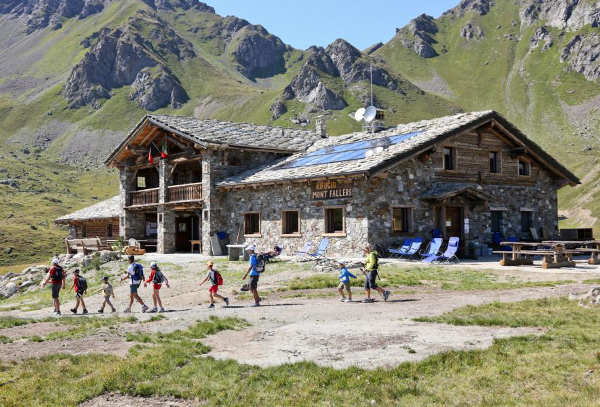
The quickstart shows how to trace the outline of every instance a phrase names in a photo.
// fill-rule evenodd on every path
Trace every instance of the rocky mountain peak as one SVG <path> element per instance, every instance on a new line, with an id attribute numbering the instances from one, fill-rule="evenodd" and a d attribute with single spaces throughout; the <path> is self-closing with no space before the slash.
<path id="1" fill-rule="evenodd" d="M 436 42 L 432 36 L 438 32 L 438 28 L 435 19 L 431 16 L 422 13 L 421 15 L 412 20 L 404 29 L 397 29 L 396 36 L 404 47 L 411 49 L 420 56 L 424 58 L 431 58 L 438 55 L 432 45 Z"/>
<path id="2" fill-rule="evenodd" d="M 151 7 L 156 10 L 167 10 L 172 11 L 178 8 L 180 8 L 184 10 L 195 9 L 199 11 L 208 13 L 215 14 L 214 8 L 204 3 L 197 0 L 142 0 Z"/>
<path id="3" fill-rule="evenodd" d="M 576 30 L 588 25 L 595 27 L 600 26 L 600 2 L 589 0 L 522 0 L 519 13 L 522 25 L 529 26 L 534 24 L 539 21 L 543 22 L 548 26 L 556 28 Z"/>
<path id="4" fill-rule="evenodd" d="M 479 16 L 485 15 L 489 12 L 491 7 L 495 4 L 490 0 L 462 0 L 459 5 L 452 9 L 445 12 L 444 15 L 449 15 L 454 16 L 460 18 L 467 14 L 467 13 L 472 12 Z"/>
<path id="5" fill-rule="evenodd" d="M 284 53 L 289 49 L 279 38 L 271 34 L 263 27 L 259 25 L 245 25 L 238 31 L 234 35 L 229 46 L 230 50 L 230 54 L 238 65 L 239 71 L 247 77 L 251 79 L 259 77 L 264 77 L 284 72 L 285 68 Z"/>

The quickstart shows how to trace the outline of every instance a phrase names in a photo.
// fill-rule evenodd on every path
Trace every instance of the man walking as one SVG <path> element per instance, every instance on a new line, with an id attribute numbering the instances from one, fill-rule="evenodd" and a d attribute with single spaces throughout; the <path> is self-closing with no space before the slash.
<path id="1" fill-rule="evenodd" d="M 142 306 L 142 312 L 144 313 L 148 310 L 148 306 L 146 306 L 138 294 L 138 289 L 143 280 L 144 280 L 143 267 L 141 264 L 135 262 L 134 256 L 130 255 L 128 258 L 129 265 L 126 274 L 121 278 L 121 282 L 126 280 L 129 278 L 131 279 L 130 290 L 130 303 L 128 308 L 123 312 L 130 313 L 134 300 L 138 301 Z"/>
<path id="2" fill-rule="evenodd" d="M 59 264 L 59 260 L 56 256 L 52 261 L 52 265 L 45 280 L 42 284 L 42 287 L 45 287 L 48 282 L 51 281 L 52 287 L 52 295 L 54 306 L 54 311 L 57 315 L 61 315 L 60 308 L 59 293 L 61 288 L 64 289 L 65 287 L 65 277 L 63 269 Z"/>
<path id="3" fill-rule="evenodd" d="M 72 287 L 75 293 L 76 297 L 76 306 L 70 311 L 74 314 L 78 314 L 77 313 L 78 308 L 81 303 L 83 309 L 82 314 L 88 314 L 88 313 L 83 297 L 87 290 L 87 283 L 86 279 L 80 276 L 80 269 L 75 269 L 73 273 L 74 276 L 73 285 Z"/>
<path id="4" fill-rule="evenodd" d="M 378 276 L 378 255 L 377 251 L 371 249 L 370 246 L 366 246 L 364 251 L 366 256 L 366 261 L 364 265 L 363 273 L 365 274 L 365 284 L 364 286 L 366 294 L 366 298 L 362 301 L 368 304 L 375 301 L 371 298 L 371 289 L 373 289 L 380 293 L 383 297 L 385 302 L 389 298 L 390 292 L 378 286 L 376 281 Z"/>
<path id="5" fill-rule="evenodd" d="M 249 288 L 253 295 L 255 303 L 253 306 L 256 307 L 260 306 L 260 298 L 257 290 L 258 282 L 260 274 L 258 270 L 257 271 L 258 261 L 257 256 L 255 252 L 255 245 L 251 245 L 246 248 L 246 250 L 249 254 L 249 268 L 241 279 L 245 280 L 249 273 L 250 279 Z"/>

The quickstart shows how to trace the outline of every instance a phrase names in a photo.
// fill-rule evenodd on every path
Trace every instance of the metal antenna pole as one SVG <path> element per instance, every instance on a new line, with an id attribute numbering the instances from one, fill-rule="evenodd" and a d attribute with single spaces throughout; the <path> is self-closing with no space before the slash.
<path id="1" fill-rule="evenodd" d="M 373 79 L 372 66 L 370 62 L 370 90 L 371 102 L 371 106 L 373 106 Z"/>

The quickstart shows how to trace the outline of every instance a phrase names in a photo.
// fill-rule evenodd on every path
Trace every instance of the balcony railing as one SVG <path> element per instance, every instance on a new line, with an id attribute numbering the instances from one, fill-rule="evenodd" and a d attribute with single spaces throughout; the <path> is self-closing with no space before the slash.
<path id="1" fill-rule="evenodd" d="M 202 200 L 202 183 L 193 183 L 191 184 L 177 185 L 168 187 L 168 196 L 167 198 L 168 202 L 178 202 L 197 201 Z"/>
<path id="2" fill-rule="evenodd" d="M 158 204 L 159 199 L 158 198 L 159 188 L 155 188 L 151 189 L 147 189 L 138 191 L 129 192 L 127 206 L 136 206 L 153 205 Z"/>

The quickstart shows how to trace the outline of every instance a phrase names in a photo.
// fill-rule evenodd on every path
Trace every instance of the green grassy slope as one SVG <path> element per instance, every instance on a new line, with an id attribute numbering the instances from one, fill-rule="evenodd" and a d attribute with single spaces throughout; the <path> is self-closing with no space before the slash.
<path id="1" fill-rule="evenodd" d="M 600 144 L 596 137 L 581 137 L 581 114 L 589 128 L 583 133 L 590 136 L 598 132 L 599 113 L 585 104 L 600 94 L 600 86 L 585 79 L 582 75 L 567 71 L 560 61 L 561 50 L 576 33 L 568 32 L 563 35 L 556 29 L 550 29 L 555 44 L 549 49 L 543 52 L 542 45 L 530 51 L 529 40 L 541 23 L 521 30 L 517 4 L 503 2 L 491 8 L 489 14 L 482 16 L 468 14 L 459 20 L 444 16 L 437 20 L 439 29 L 434 46 L 440 55 L 429 59 L 421 58 L 412 51 L 404 48 L 396 37 L 375 53 L 385 59 L 392 68 L 414 82 L 458 104 L 466 110 L 494 109 L 500 112 L 586 181 L 580 186 L 563 188 L 560 193 L 560 206 L 570 217 L 561 226 L 593 226 L 599 231 L 600 206 L 594 198 L 600 193 L 597 177 L 589 176 L 590 170 L 598 171 L 596 152 Z M 479 25 L 486 35 L 482 40 L 467 40 L 460 36 L 460 30 L 468 22 Z M 592 147 L 592 152 L 583 152 L 586 147 Z"/>

